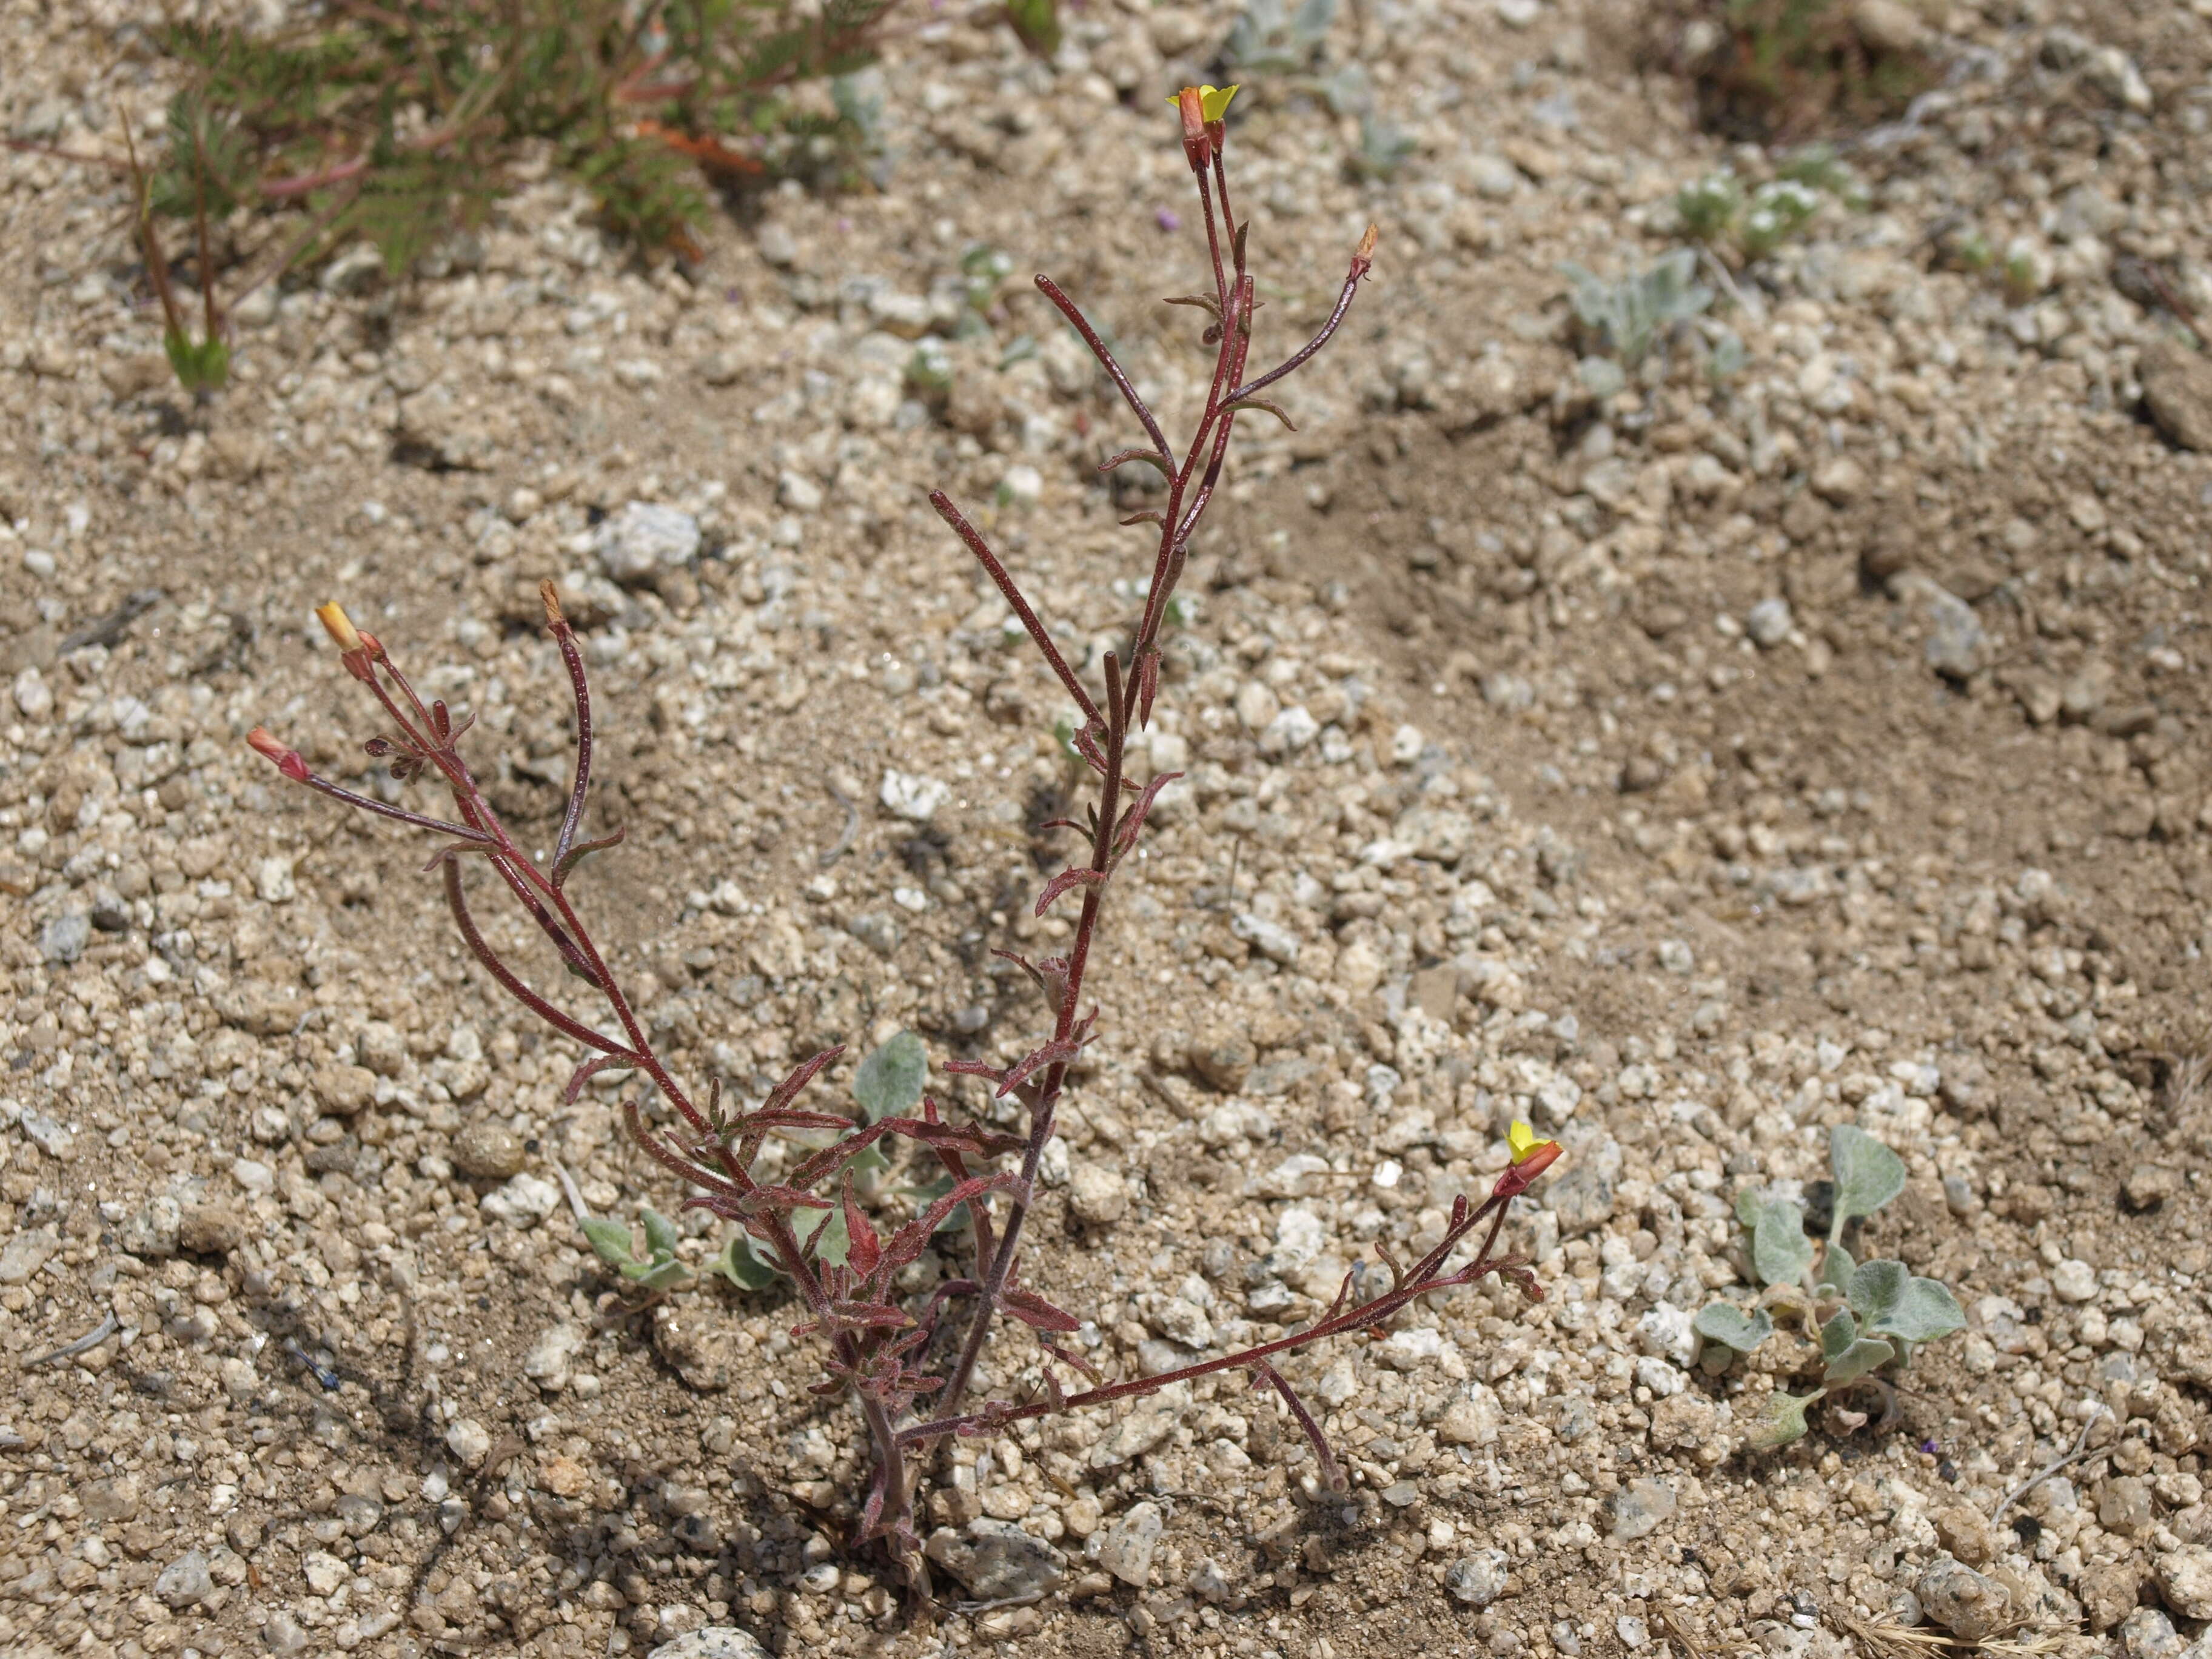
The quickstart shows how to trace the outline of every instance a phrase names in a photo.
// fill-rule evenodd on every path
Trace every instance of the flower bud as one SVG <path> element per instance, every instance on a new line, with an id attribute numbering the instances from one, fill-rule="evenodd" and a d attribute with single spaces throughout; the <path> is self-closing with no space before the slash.
<path id="1" fill-rule="evenodd" d="M 363 641 L 340 604 L 331 602 L 317 607 L 316 615 L 328 635 L 343 653 L 350 653 L 362 648 Z"/>
<path id="2" fill-rule="evenodd" d="M 1379 239 L 1379 229 L 1370 223 L 1365 229 L 1355 251 L 1352 261 L 1355 276 L 1364 275 L 1371 266 L 1373 258 Z"/>
<path id="3" fill-rule="evenodd" d="M 250 746 L 276 764 L 283 775 L 295 781 L 307 782 L 310 775 L 309 769 L 303 759 L 297 752 L 284 746 L 264 728 L 257 726 L 248 733 L 246 740 Z"/>
<path id="4" fill-rule="evenodd" d="M 1199 88 L 1185 87 L 1170 100 L 1177 106 L 1181 120 L 1183 146 L 1187 158 L 1194 172 L 1203 171 L 1211 155 L 1211 147 L 1204 112 L 1202 91 Z"/>

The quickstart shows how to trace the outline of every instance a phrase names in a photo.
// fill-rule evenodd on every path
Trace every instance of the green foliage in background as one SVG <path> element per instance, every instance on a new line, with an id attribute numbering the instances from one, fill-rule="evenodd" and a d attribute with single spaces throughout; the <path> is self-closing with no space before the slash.
<path id="1" fill-rule="evenodd" d="M 356 236 L 371 240 L 396 273 L 445 231 L 473 222 L 513 181 L 526 146 L 550 145 L 555 166 L 588 187 L 609 229 L 650 246 L 684 246 L 707 205 L 699 168 L 737 173 L 788 171 L 832 158 L 865 136 L 848 111 L 793 97 L 804 82 L 857 71 L 870 61 L 871 31 L 894 0 L 830 0 L 811 14 L 784 0 L 673 0 L 643 9 L 620 0 L 389 0 L 265 34 L 231 26 L 179 24 L 159 31 L 160 45 L 189 72 L 168 112 L 167 143 L 153 166 L 149 200 L 156 216 L 222 216 L 239 204 L 301 204 L 314 229 L 295 257 L 309 258 Z"/>

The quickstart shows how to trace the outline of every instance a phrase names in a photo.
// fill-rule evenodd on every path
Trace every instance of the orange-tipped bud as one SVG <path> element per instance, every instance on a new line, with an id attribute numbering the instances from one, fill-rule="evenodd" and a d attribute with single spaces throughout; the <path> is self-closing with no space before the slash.
<path id="1" fill-rule="evenodd" d="M 248 733 L 246 740 L 251 747 L 273 763 L 286 777 L 295 781 L 307 781 L 310 775 L 306 763 L 297 752 L 286 747 L 263 727 L 256 726 Z"/>
<path id="2" fill-rule="evenodd" d="M 328 635 L 343 653 L 350 653 L 362 648 L 362 641 L 342 605 L 334 601 L 318 606 L 316 615 Z"/>
<path id="3" fill-rule="evenodd" d="M 1203 88 L 1185 86 L 1171 100 L 1177 106 L 1181 120 L 1182 141 L 1187 158 L 1194 171 L 1202 171 L 1212 155 L 1204 105 Z"/>
<path id="4" fill-rule="evenodd" d="M 566 618 L 560 605 L 556 584 L 550 579 L 541 580 L 540 593 L 549 629 L 558 629 L 565 625 Z"/>
<path id="5" fill-rule="evenodd" d="M 1357 270 L 1363 275 L 1371 265 L 1373 257 L 1379 240 L 1379 229 L 1371 223 L 1365 229 L 1355 251 L 1352 262 Z"/>

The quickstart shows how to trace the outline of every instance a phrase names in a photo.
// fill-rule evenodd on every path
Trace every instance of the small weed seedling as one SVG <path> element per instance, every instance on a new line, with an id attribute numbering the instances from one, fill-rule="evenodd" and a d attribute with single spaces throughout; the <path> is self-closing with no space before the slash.
<path id="1" fill-rule="evenodd" d="M 1769 257 L 1808 224 L 1826 201 L 1833 200 L 1850 208 L 1863 206 L 1866 198 L 1850 172 L 1826 146 L 1814 145 L 1786 158 L 1771 178 L 1747 193 L 1731 168 L 1721 167 L 1683 186 L 1674 199 L 1682 233 L 1694 242 L 1734 253 L 1746 262 Z"/>
<path id="2" fill-rule="evenodd" d="M 1805 1232 L 1805 1212 L 1797 1201 L 1753 1188 L 1740 1195 L 1735 1212 L 1747 1235 L 1752 1267 L 1766 1291 L 1749 1310 L 1732 1302 L 1715 1302 L 1699 1312 L 1693 1327 L 1707 1345 L 1701 1364 L 1710 1372 L 1726 1369 L 1736 1356 L 1753 1352 L 1776 1332 L 1772 1309 L 1802 1320 L 1807 1334 L 1819 1346 L 1822 1366 L 1820 1384 L 1802 1396 L 1776 1390 L 1746 1443 L 1758 1450 L 1787 1444 L 1807 1433 L 1806 1412 L 1819 1399 L 1856 1385 L 1873 1386 L 1883 1396 L 1885 1425 L 1895 1415 L 1891 1375 L 1907 1365 L 1916 1346 L 1964 1328 L 1965 1316 L 1952 1292 L 1937 1279 L 1912 1275 L 1901 1261 L 1881 1259 L 1857 1264 L 1842 1242 L 1850 1222 L 1877 1212 L 1903 1192 L 1905 1165 L 1893 1151 L 1855 1126 L 1842 1125 L 1832 1131 L 1832 1205 L 1829 1232 L 1818 1250 Z"/>
<path id="3" fill-rule="evenodd" d="M 1666 348 L 1712 304 L 1714 290 L 1694 280 L 1698 255 L 1693 247 L 1674 248 L 1640 270 L 1632 269 L 1609 281 L 1570 262 L 1559 267 L 1570 281 L 1570 301 L 1590 350 L 1578 367 L 1581 376 L 1592 394 L 1606 398 L 1626 387 L 1629 377 L 1642 370 L 1656 348 Z"/>
<path id="4" fill-rule="evenodd" d="M 1092 352 L 1142 429 L 1145 441 L 1102 465 L 1154 466 L 1167 481 L 1164 504 L 1124 520 L 1152 526 L 1158 539 L 1124 653 L 1107 653 L 1086 682 L 979 529 L 940 491 L 930 501 L 999 589 L 1080 715 L 1069 741 L 1097 789 L 1082 820 L 1048 826 L 1078 836 L 1080 855 L 1044 884 L 1035 913 L 1072 902 L 1079 910 L 1066 955 L 1012 961 L 1030 978 L 1053 1021 L 1049 1033 L 1011 1066 L 954 1060 L 945 1069 L 978 1079 L 1021 1112 L 1021 1133 L 951 1118 L 923 1091 L 920 1042 L 901 1038 L 864 1061 L 854 1079 L 857 1114 L 800 1104 L 803 1091 L 841 1052 L 816 1054 L 750 1109 L 725 1103 L 718 1079 L 699 1097 L 672 1075 L 571 894 L 580 860 L 621 838 L 585 833 L 594 732 L 582 651 L 550 582 L 543 586 L 547 626 L 570 679 L 576 726 L 573 787 L 556 843 L 541 862 L 509 834 L 459 751 L 468 721 L 418 695 L 380 643 L 331 604 L 319 613 L 348 672 L 374 699 L 393 730 L 367 745 L 403 780 L 428 775 L 451 796 L 451 818 L 343 789 L 260 727 L 248 739 L 293 782 L 438 838 L 435 867 L 461 939 L 505 993 L 587 1053 L 567 1085 L 569 1103 L 599 1072 L 630 1073 L 623 1116 L 632 1139 L 690 1189 L 684 1203 L 734 1222 L 741 1233 L 714 1266 L 740 1285 L 787 1280 L 825 1374 L 813 1391 L 855 1405 L 872 1446 L 872 1472 L 854 1498 L 853 1541 L 881 1540 L 918 1594 L 928 1586 L 915 1521 L 915 1455 L 953 1436 L 994 1435 L 1013 1422 L 1143 1396 L 1200 1376 L 1237 1371 L 1278 1395 L 1311 1443 L 1319 1491 L 1348 1485 L 1317 1420 L 1275 1363 L 1283 1355 L 1330 1339 L 1382 1330 L 1413 1301 L 1498 1273 L 1534 1298 L 1541 1291 L 1525 1260 L 1498 1251 L 1510 1205 L 1560 1153 L 1516 1123 L 1507 1163 L 1482 1200 L 1455 1198 L 1438 1242 L 1410 1264 L 1383 1255 L 1389 1287 L 1361 1304 L 1348 1273 L 1331 1307 L 1303 1330 L 1154 1376 L 1110 1380 L 1061 1341 L 1082 1325 L 1027 1277 L 1023 1237 L 1040 1194 L 1040 1172 L 1075 1061 L 1097 1036 L 1098 1008 L 1084 1000 L 1115 877 L 1140 842 L 1152 804 L 1178 775 L 1131 775 L 1129 740 L 1147 724 L 1161 690 L 1161 640 L 1194 533 L 1214 500 L 1237 423 L 1259 412 L 1288 422 L 1267 395 L 1328 343 L 1353 304 L 1376 246 L 1371 227 L 1358 243 L 1332 311 L 1310 339 L 1264 374 L 1249 370 L 1258 303 L 1249 223 L 1235 218 L 1224 160 L 1230 88 L 1186 88 L 1173 100 L 1204 225 L 1208 287 L 1173 301 L 1203 310 L 1212 366 L 1203 404 L 1188 440 L 1176 446 L 1093 325 L 1048 276 L 1036 284 Z M 483 866 L 605 1011 L 591 1018 L 571 1012 L 526 982 L 478 927 L 463 872 Z M 1036 1383 L 1015 1396 L 970 1401 L 987 1339 L 1010 1321 L 1034 1333 Z M 973 1254 L 957 1275 L 908 1293 L 905 1273 L 964 1205 Z M 592 1242 L 619 1274 L 641 1284 L 675 1261 L 673 1231 L 648 1223 L 647 1255 L 635 1256 L 626 1232 Z M 940 1176 L 920 1191 L 888 1182 L 884 1147 L 899 1140 L 935 1160 Z M 672 1127 L 655 1127 L 647 1107 L 657 1092 Z M 759 1162 L 771 1139 L 781 1143 L 776 1163 Z"/>

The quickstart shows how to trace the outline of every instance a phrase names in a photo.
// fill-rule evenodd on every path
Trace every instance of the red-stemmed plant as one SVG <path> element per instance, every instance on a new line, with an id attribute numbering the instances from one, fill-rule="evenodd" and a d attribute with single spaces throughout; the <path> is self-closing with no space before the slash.
<path id="1" fill-rule="evenodd" d="M 1124 521 L 1158 524 L 1158 548 L 1126 660 L 1106 654 L 1099 696 L 1072 669 L 1005 564 L 942 491 L 930 501 L 998 586 L 1083 717 L 1072 742 L 1098 783 L 1084 823 L 1062 823 L 1088 839 L 1088 856 L 1047 881 L 1035 910 L 1080 893 L 1069 953 L 1034 962 L 1006 951 L 1039 988 L 1054 1021 L 1048 1036 L 1008 1067 L 954 1060 L 946 1070 L 981 1078 L 1026 1111 L 1025 1134 L 950 1121 L 926 1097 L 920 1115 L 857 1126 L 845 1115 L 800 1108 L 797 1097 L 841 1049 L 807 1059 L 751 1111 L 726 1109 L 715 1080 L 701 1104 L 670 1073 L 570 897 L 568 884 L 581 858 L 622 838 L 581 839 L 592 767 L 592 719 L 582 655 L 550 581 L 541 587 L 548 624 L 573 687 L 576 733 L 573 787 L 551 860 L 543 869 L 513 841 L 459 751 L 468 722 L 418 696 L 379 642 L 331 604 L 318 611 L 349 672 L 372 691 L 394 729 L 365 745 L 403 781 L 433 773 L 454 803 L 450 821 L 408 810 L 337 786 L 260 727 L 248 739 L 289 778 L 348 805 L 444 838 L 434 857 L 460 936 L 493 980 L 536 1016 L 590 1052 L 567 1084 L 570 1103 L 593 1074 L 614 1067 L 640 1072 L 675 1111 L 675 1127 L 655 1130 L 635 1097 L 622 1105 L 629 1134 L 695 1192 L 685 1202 L 736 1222 L 791 1279 L 810 1316 L 793 1334 L 820 1334 L 828 1350 L 817 1395 L 852 1397 L 867 1423 L 874 1458 L 855 1540 L 882 1540 L 914 1587 L 927 1590 L 908 1455 L 948 1437 L 988 1434 L 1016 1421 L 1155 1393 L 1173 1383 L 1232 1370 L 1278 1393 L 1313 1444 L 1324 1484 L 1341 1491 L 1345 1478 L 1316 1419 L 1273 1363 L 1279 1356 L 1333 1337 L 1379 1333 L 1414 1299 L 1500 1273 L 1534 1299 L 1542 1294 L 1525 1261 L 1497 1252 L 1509 1205 L 1555 1159 L 1559 1148 L 1515 1125 L 1511 1161 L 1480 1204 L 1456 1198 L 1441 1241 L 1408 1267 L 1379 1247 L 1392 1286 L 1370 1301 L 1354 1303 L 1350 1273 L 1322 1318 L 1275 1340 L 1152 1376 L 1111 1382 L 1054 1339 L 1080 1329 L 1080 1321 L 1020 1280 L 1021 1244 L 1071 1066 L 1097 1033 L 1097 1010 L 1081 1011 L 1085 983 L 1110 887 L 1171 773 L 1137 784 L 1125 765 L 1130 734 L 1146 726 L 1160 684 L 1159 636 L 1194 533 L 1214 495 L 1238 416 L 1261 409 L 1288 420 L 1259 394 L 1310 360 L 1336 332 L 1371 265 L 1377 233 L 1362 236 L 1331 314 L 1313 337 L 1272 371 L 1245 378 L 1256 301 L 1245 224 L 1234 220 L 1224 161 L 1224 111 L 1236 88 L 1185 88 L 1174 100 L 1205 223 L 1213 292 L 1174 301 L 1205 308 L 1215 363 L 1194 429 L 1179 455 L 1127 374 L 1070 299 L 1045 276 L 1036 284 L 1097 357 L 1143 428 L 1148 443 L 1109 458 L 1102 471 L 1136 461 L 1157 466 L 1168 482 L 1166 505 Z M 608 1011 L 598 1024 L 572 1014 L 521 979 L 483 936 L 464 890 L 464 861 L 479 857 Z M 878 1140 L 893 1135 L 925 1146 L 951 1178 L 950 1189 L 884 1237 L 854 1199 L 848 1165 Z M 1042 1397 L 968 1403 L 980 1356 L 992 1331 L 1006 1317 L 1033 1329 L 1043 1354 Z M 973 1268 L 922 1296 L 902 1297 L 896 1281 L 962 1204 L 972 1217 Z M 754 1163 L 772 1135 L 799 1140 L 805 1155 L 778 1180 L 756 1179 Z M 849 1244 L 842 1263 L 819 1251 L 831 1213 L 842 1211 Z M 1092 1386 L 1069 1393 L 1053 1362 L 1080 1373 Z M 927 1370 L 942 1335 L 945 1375 Z M 964 1322 L 945 1317 L 954 1303 L 967 1304 Z M 1471 1260 L 1448 1264 L 1473 1239 Z"/>

